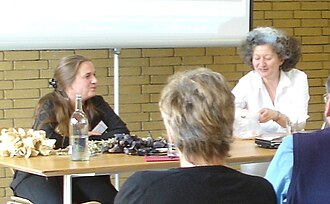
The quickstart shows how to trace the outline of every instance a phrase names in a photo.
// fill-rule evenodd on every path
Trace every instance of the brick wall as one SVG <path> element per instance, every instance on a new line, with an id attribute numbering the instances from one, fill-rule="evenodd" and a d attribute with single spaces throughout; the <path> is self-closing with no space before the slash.
<path id="1" fill-rule="evenodd" d="M 163 126 L 157 104 L 160 91 L 165 83 L 168 76 L 178 71 L 203 66 L 207 67 L 220 72 L 224 75 L 232 86 L 250 69 L 243 64 L 237 54 L 237 49 L 233 47 L 217 48 L 191 48 L 147 49 L 122 49 L 120 56 L 120 114 L 123 120 L 127 122 L 129 129 L 136 135 L 145 136 L 150 130 L 154 136 L 161 136 L 163 132 Z M 55 67 L 61 57 L 73 54 L 79 54 L 91 57 L 97 68 L 98 85 L 98 93 L 104 96 L 109 103 L 113 105 L 113 54 L 111 50 L 71 50 L 27 51 L 0 51 L 0 128 L 15 127 L 31 128 L 32 118 L 35 105 L 41 96 L 53 90 L 48 86 L 48 81 L 52 76 Z M 306 129 L 315 129 L 321 127 L 322 121 L 324 83 L 330 71 L 330 2 L 326 0 L 254 0 L 253 26 L 273 26 L 284 30 L 301 41 L 303 56 L 297 67 L 307 73 L 309 82 L 311 99 L 309 105 L 309 118 Z M 3 203 L 12 193 L 8 186 L 11 179 L 11 172 L 6 168 L 0 168 L 0 202 Z"/>

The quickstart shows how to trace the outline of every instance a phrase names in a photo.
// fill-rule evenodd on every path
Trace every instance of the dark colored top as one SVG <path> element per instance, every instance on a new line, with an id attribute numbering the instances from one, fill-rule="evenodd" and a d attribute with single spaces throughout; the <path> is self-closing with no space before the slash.
<path id="1" fill-rule="evenodd" d="M 108 126 L 106 131 L 100 136 L 90 136 L 89 139 L 92 140 L 96 140 L 107 139 L 111 137 L 117 133 L 130 133 L 126 125 L 103 98 L 102 96 L 95 96 L 90 99 L 95 108 L 100 115 L 100 119 L 89 121 L 92 130 L 101 120 Z M 55 148 L 66 148 L 69 144 L 69 138 L 62 136 L 56 132 L 53 125 L 48 123 L 44 125 L 41 129 L 45 130 L 47 137 L 52 139 L 56 139 Z M 54 104 L 50 101 L 47 101 L 42 108 L 40 116 L 38 115 L 33 126 L 34 130 L 38 126 L 40 122 L 54 113 L 52 112 Z"/>
<path id="2" fill-rule="evenodd" d="M 147 171 L 137 172 L 127 179 L 120 190 L 115 199 L 115 204 L 127 204 L 131 203 L 138 204 L 166 204 L 182 204 L 186 203 L 193 204 L 202 204 L 200 203 L 212 204 L 276 204 L 276 196 L 272 186 L 268 181 L 261 177 L 247 175 L 230 168 L 223 166 L 197 166 L 199 167 L 181 168 L 177 168 L 161 171 Z"/>
<path id="3" fill-rule="evenodd" d="M 326 128 L 326 129 L 309 133 L 295 133 L 293 139 L 294 162 L 291 181 L 288 192 L 288 199 L 287 203 L 312 204 L 316 203 L 319 204 L 328 204 L 330 201 L 330 195 L 329 191 L 330 179 L 330 128 Z"/>
<path id="4" fill-rule="evenodd" d="M 126 125 L 103 98 L 102 96 L 96 96 L 90 99 L 100 115 L 100 119 L 109 127 L 101 136 L 92 136 L 88 138 L 91 140 L 96 140 L 107 139 L 111 137 L 117 133 L 130 133 Z M 64 148 L 69 145 L 69 137 L 63 137 L 57 133 L 52 125 L 48 123 L 44 125 L 41 129 L 46 130 L 46 138 L 56 139 L 55 148 Z M 51 101 L 47 101 L 43 107 L 42 114 L 38 115 L 33 126 L 33 128 L 37 127 L 39 123 L 51 114 L 55 114 L 51 111 L 54 105 Z M 11 186 L 13 188 L 21 182 L 30 174 L 23 172 L 19 171 L 15 171 L 15 174 Z M 93 120 L 90 122 L 93 129 L 101 120 Z"/>

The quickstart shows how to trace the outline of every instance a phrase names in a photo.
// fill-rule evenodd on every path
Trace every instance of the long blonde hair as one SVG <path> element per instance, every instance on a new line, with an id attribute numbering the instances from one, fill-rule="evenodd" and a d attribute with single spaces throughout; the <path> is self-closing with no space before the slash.
<path id="1" fill-rule="evenodd" d="M 74 82 L 75 78 L 82 63 L 91 60 L 83 56 L 79 55 L 72 55 L 61 59 L 55 70 L 53 78 L 50 83 L 53 87 L 54 91 L 46 95 L 40 99 L 35 111 L 35 116 L 37 117 L 43 114 L 47 114 L 47 117 L 43 117 L 41 122 L 37 125 L 36 129 L 41 129 L 46 124 L 50 124 L 57 132 L 63 136 L 69 136 L 69 121 L 72 114 L 74 110 L 70 105 L 69 99 L 66 94 L 64 90 L 70 85 Z M 89 119 L 98 116 L 90 100 L 86 100 L 84 105 L 86 114 Z M 44 108 L 50 108 L 53 110 L 47 110 Z"/>

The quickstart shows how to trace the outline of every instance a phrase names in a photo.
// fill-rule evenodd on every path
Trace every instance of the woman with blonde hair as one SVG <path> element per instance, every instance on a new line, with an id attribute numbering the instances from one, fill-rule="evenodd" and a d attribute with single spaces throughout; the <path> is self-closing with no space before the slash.
<path id="1" fill-rule="evenodd" d="M 50 83 L 53 87 L 54 91 L 47 94 L 40 99 L 36 108 L 35 116 L 36 118 L 33 128 L 45 130 L 48 138 L 56 139 L 55 148 L 66 148 L 69 144 L 69 121 L 75 107 L 75 100 L 76 94 L 80 94 L 82 97 L 84 111 L 86 114 L 90 125 L 89 130 L 89 139 L 94 140 L 107 139 L 114 136 L 117 133 L 129 133 L 125 123 L 117 116 L 109 105 L 102 96 L 96 95 L 97 82 L 96 75 L 96 70 L 91 60 L 83 56 L 77 55 L 72 55 L 61 59 L 55 70 L 54 77 Z M 48 178 L 19 171 L 16 170 L 11 186 L 16 196 L 28 199 L 34 203 L 63 203 L 63 198 L 62 192 L 63 190 L 63 177 L 50 177 Z M 73 203 L 79 203 L 94 200 L 103 203 L 113 203 L 117 190 L 112 186 L 109 176 L 93 176 L 91 177 L 77 177 L 72 179 L 73 186 L 72 191 Z M 102 121 L 106 126 L 106 130 L 102 133 L 92 132 L 93 128 Z"/>

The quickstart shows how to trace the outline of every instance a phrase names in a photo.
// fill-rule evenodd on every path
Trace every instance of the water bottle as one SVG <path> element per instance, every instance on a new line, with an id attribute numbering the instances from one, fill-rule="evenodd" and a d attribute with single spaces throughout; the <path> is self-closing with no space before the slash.
<path id="1" fill-rule="evenodd" d="M 88 141 L 88 120 L 83 110 L 82 105 L 82 99 L 81 95 L 77 94 L 76 97 L 75 106 L 75 110 L 72 115 L 70 121 L 70 144 L 72 149 L 71 160 L 74 161 L 85 161 L 89 160 L 90 152 L 89 154 Z"/>

